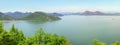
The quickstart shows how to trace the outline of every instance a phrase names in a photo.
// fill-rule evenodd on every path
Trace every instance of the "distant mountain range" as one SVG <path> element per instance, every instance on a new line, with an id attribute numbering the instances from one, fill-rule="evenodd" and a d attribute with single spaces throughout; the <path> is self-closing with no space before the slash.
<path id="1" fill-rule="evenodd" d="M 99 11 L 91 12 L 93 11 L 85 11 L 83 12 L 60 12 L 50 13 L 46 13 L 47 15 L 54 16 L 60 16 L 73 15 L 107 15 L 105 16 L 110 15 L 120 15 L 120 13 L 107 13 Z M 10 16 L 14 18 L 22 18 L 32 13 L 33 12 L 24 12 L 26 13 L 15 11 L 17 12 L 7 12 L 3 14 Z M 45 12 L 44 11 L 44 13 L 45 13 Z"/>
<path id="2" fill-rule="evenodd" d="M 12 17 L 8 16 L 3 13 L 0 12 L 0 20 L 9 20 L 14 19 Z"/>
<path id="3" fill-rule="evenodd" d="M 53 16 L 65 16 L 63 14 L 57 13 L 47 13 L 48 15 Z"/>
<path id="4" fill-rule="evenodd" d="M 67 15 L 91 15 L 89 16 L 94 15 L 101 15 L 110 16 L 108 15 L 112 16 L 116 15 L 115 16 L 117 15 L 118 17 L 120 14 L 120 13 L 106 13 L 99 11 L 91 12 L 93 11 L 86 11 L 82 12 L 78 12 L 74 13 L 72 12 L 68 12 L 64 13 L 66 12 L 60 14 Z"/>
<path id="5" fill-rule="evenodd" d="M 76 12 L 77 13 L 73 12 L 75 13 L 71 12 L 63 12 L 65 13 L 61 12 L 63 13 L 59 12 L 52 13 L 38 12 L 28 12 L 22 13 L 24 12 L 20 12 L 16 11 L 18 12 L 8 12 L 4 13 L 0 12 L 0 20 L 47 20 L 45 21 L 52 20 L 56 20 L 61 19 L 58 17 L 62 16 L 71 15 L 86 15 L 84 16 L 88 15 L 86 16 L 98 15 L 103 16 L 101 15 L 110 16 L 120 16 L 120 13 L 106 13 L 99 11 L 92 12 L 92 11 Z"/>
<path id="6" fill-rule="evenodd" d="M 22 18 L 32 13 L 33 12 L 24 12 L 26 13 L 15 11 L 17 12 L 7 12 L 3 14 L 16 18 Z M 57 13 L 47 13 L 43 12 L 46 14 L 52 16 L 64 16 L 64 15 Z"/>
<path id="7" fill-rule="evenodd" d="M 57 16 L 52 16 L 57 14 L 51 14 L 53 15 L 42 12 L 32 12 L 34 13 L 30 12 L 29 13 L 15 12 L 11 13 L 11 12 L 4 13 L 0 12 L 0 20 L 34 20 L 47 21 L 58 20 L 62 19 Z"/>
<path id="8" fill-rule="evenodd" d="M 32 12 L 26 12 L 26 13 L 15 11 L 17 12 L 8 12 L 3 14 L 16 18 L 22 18 L 27 15 L 31 13 Z"/>
<path id="9" fill-rule="evenodd" d="M 81 13 L 81 15 L 105 15 L 105 13 L 98 11 L 93 12 L 89 11 L 84 11 L 86 12 Z"/>
<path id="10" fill-rule="evenodd" d="M 82 15 L 107 15 L 105 16 L 110 15 L 120 15 L 120 13 L 106 13 L 98 11 L 93 12 L 89 11 L 85 11 L 85 12 L 79 14 Z"/>

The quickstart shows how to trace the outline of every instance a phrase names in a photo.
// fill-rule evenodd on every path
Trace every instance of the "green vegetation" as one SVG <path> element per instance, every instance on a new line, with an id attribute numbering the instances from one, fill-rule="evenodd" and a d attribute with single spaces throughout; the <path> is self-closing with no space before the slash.
<path id="1" fill-rule="evenodd" d="M 51 21 L 58 20 L 62 19 L 56 16 L 51 16 L 45 13 L 41 12 L 33 12 L 35 13 L 31 13 L 26 16 L 21 18 L 16 18 L 18 17 L 14 18 L 13 17 L 3 14 L 4 13 L 0 13 L 0 20 L 28 20 L 35 21 L 33 20 L 37 21 L 35 20 L 40 21 Z"/>
<path id="2" fill-rule="evenodd" d="M 93 42 L 93 45 L 106 45 L 106 43 L 98 41 L 96 38 Z"/>
<path id="3" fill-rule="evenodd" d="M 105 42 L 101 42 L 96 39 L 93 41 L 93 45 L 107 45 Z M 116 41 L 115 43 L 109 44 L 112 45 L 120 45 L 120 41 Z"/>
<path id="4" fill-rule="evenodd" d="M 52 34 L 44 32 L 42 29 L 38 30 L 35 34 L 35 35 L 29 37 L 25 37 L 23 32 L 18 30 L 18 29 L 14 27 L 14 24 L 12 27 L 10 30 L 11 31 L 6 31 L 3 26 L 4 25 L 0 23 L 0 45 L 67 45 L 66 42 L 67 44 L 67 39 L 63 36 L 59 36 L 56 34 Z"/>
<path id="5" fill-rule="evenodd" d="M 56 16 L 51 16 L 45 13 L 41 12 L 36 12 L 32 13 L 22 19 L 27 20 L 37 20 L 46 21 L 59 20 L 60 20 L 60 18 Z"/>
<path id="6" fill-rule="evenodd" d="M 13 18 L 9 16 L 5 15 L 4 14 L 0 12 L 0 20 L 12 20 Z"/>

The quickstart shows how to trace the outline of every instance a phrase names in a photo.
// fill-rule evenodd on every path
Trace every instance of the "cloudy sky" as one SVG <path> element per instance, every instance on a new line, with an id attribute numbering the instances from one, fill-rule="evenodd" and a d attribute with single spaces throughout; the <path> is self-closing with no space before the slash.
<path id="1" fill-rule="evenodd" d="M 86 10 L 95 11 L 97 10 L 105 12 L 120 12 L 120 0 L 0 0 L 0 11 L 3 12 L 7 12 L 11 11 L 12 12 L 16 11 L 29 12 L 39 11 L 50 12 L 67 12 L 65 11 L 70 12 L 81 12 Z"/>

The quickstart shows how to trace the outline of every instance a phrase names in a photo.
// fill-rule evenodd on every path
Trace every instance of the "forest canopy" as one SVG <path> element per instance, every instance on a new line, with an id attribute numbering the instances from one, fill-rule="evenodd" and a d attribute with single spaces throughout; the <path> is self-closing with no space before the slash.
<path id="1" fill-rule="evenodd" d="M 29 37 L 25 37 L 23 32 L 18 30 L 18 29 L 13 26 L 15 25 L 12 25 L 11 29 L 9 31 L 5 30 L 3 25 L 4 24 L 0 23 L 0 45 L 67 45 L 67 40 L 64 36 L 60 36 L 56 34 L 47 33 L 45 32 L 41 29 L 38 30 L 35 34 L 35 35 Z"/>

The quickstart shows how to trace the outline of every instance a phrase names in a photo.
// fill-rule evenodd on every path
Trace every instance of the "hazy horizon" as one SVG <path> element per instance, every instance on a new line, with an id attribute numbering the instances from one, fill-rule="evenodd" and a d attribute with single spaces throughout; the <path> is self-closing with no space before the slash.
<path id="1" fill-rule="evenodd" d="M 1 9 L 0 12 L 13 12 L 17 11 L 24 12 L 32 12 L 36 11 L 51 12 L 82 12 L 87 10 L 91 11 L 95 11 L 110 12 L 120 12 L 120 5 L 119 7 L 120 3 L 119 4 L 120 0 L 1 0 L 0 3 L 1 7 L 0 8 Z"/>

